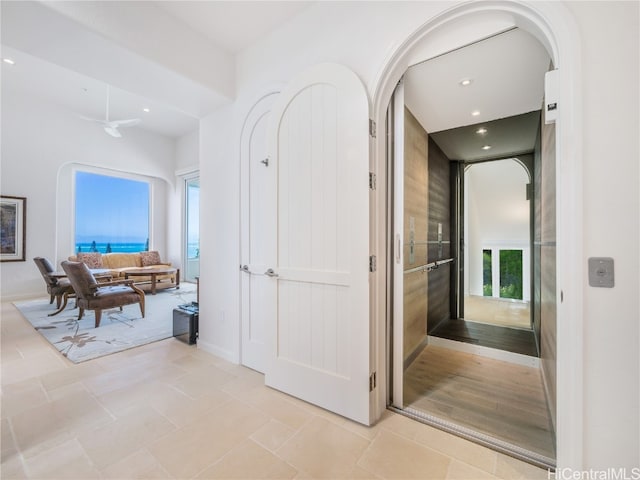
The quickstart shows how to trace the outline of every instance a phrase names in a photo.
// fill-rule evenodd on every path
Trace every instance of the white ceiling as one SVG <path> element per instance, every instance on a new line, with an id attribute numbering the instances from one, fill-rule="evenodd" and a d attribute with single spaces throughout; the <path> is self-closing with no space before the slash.
<path id="1" fill-rule="evenodd" d="M 105 119 L 106 105 L 107 83 L 70 70 L 17 50 L 3 46 L 2 51 L 3 58 L 8 57 L 15 60 L 16 64 L 12 66 L 3 62 L 1 71 L 3 95 L 11 95 L 11 91 L 19 91 L 29 96 L 53 103 L 66 110 L 70 116 L 82 116 L 99 119 Z M 199 120 L 193 116 L 185 114 L 166 104 L 111 86 L 110 91 L 110 120 L 139 118 L 143 121 L 136 127 L 155 133 L 171 137 L 179 137 L 199 128 Z M 148 108 L 150 112 L 144 113 L 143 108 Z M 126 137 L 126 129 L 121 131 Z"/>
<path id="2" fill-rule="evenodd" d="M 237 53 L 273 30 L 309 6 L 311 2 L 298 0 L 294 1 L 158 1 L 154 3 L 208 38 L 213 42 L 231 53 Z"/>
<path id="3" fill-rule="evenodd" d="M 488 124 L 495 120 L 518 116 L 541 109 L 544 95 L 544 75 L 549 70 L 550 58 L 544 47 L 531 35 L 520 29 L 514 29 L 410 67 L 404 78 L 406 105 L 428 133 L 443 132 L 434 136 L 449 158 L 457 160 L 475 160 L 531 151 L 536 135 L 537 122 L 531 122 L 532 117 L 519 117 L 518 121 L 500 121 Z M 473 128 L 460 129 L 460 127 L 491 126 L 482 138 L 475 134 Z M 459 83 L 464 79 L 471 79 L 471 84 L 465 87 Z M 492 147 L 488 152 L 479 148 L 489 143 Z M 472 115 L 473 110 L 481 113 L 476 116 Z M 451 147 L 447 152 L 444 143 Z"/>
<path id="4" fill-rule="evenodd" d="M 5 95 L 15 89 L 65 108 L 72 114 L 104 119 L 107 86 L 110 86 L 110 119 L 141 118 L 142 122 L 136 127 L 170 137 L 179 137 L 198 128 L 200 119 L 233 99 L 225 88 L 216 89 L 215 79 L 225 74 L 233 80 L 234 71 L 233 55 L 266 35 L 312 4 L 312 2 L 162 1 L 35 2 L 3 0 L 0 4 L 2 11 L 2 56 L 14 59 L 15 65 L 2 64 L 2 88 Z M 154 25 L 167 27 L 162 31 L 162 40 L 175 47 L 173 52 L 165 45 L 153 45 L 154 37 L 143 38 L 146 33 L 158 34 Z M 167 53 L 168 62 L 162 63 L 163 58 L 153 57 L 155 49 Z M 133 26 L 142 16 L 149 24 L 134 31 Z M 202 44 L 200 51 L 187 47 L 199 39 Z M 197 69 L 204 69 L 211 69 L 199 77 Z M 180 49 L 189 50 L 189 55 L 180 55 Z M 216 48 L 218 63 L 212 57 Z M 207 75 L 215 81 L 207 83 Z M 149 108 L 149 113 L 142 112 L 142 108 Z M 180 70 L 180 61 L 185 68 Z"/>
<path id="5" fill-rule="evenodd" d="M 111 119 L 142 117 L 141 128 L 167 136 L 178 137 L 198 128 L 199 119 L 233 99 L 225 86 L 215 88 L 216 67 L 205 54 L 217 48 L 221 64 L 229 57 L 231 68 L 235 54 L 289 21 L 315 2 L 259 1 L 181 1 L 15 2 L 4 0 L 0 3 L 2 10 L 2 55 L 15 57 L 16 65 L 2 64 L 2 93 L 18 89 L 62 106 L 80 115 L 100 118 L 104 116 L 107 85 L 111 85 Z M 550 60 L 543 47 L 525 32 L 515 30 L 428 61 L 410 68 L 405 78 L 407 104 L 429 133 L 539 109 L 542 101 L 542 79 Z M 154 46 L 154 39 L 184 47 L 186 41 L 203 43 L 202 48 L 183 59 L 163 45 Z M 149 25 L 134 32 L 138 19 L 148 17 Z M 457 83 L 466 76 L 474 79 L 470 87 L 462 88 Z M 161 38 L 153 27 L 155 20 L 166 27 Z M 482 112 L 480 117 L 470 117 L 470 111 L 477 108 Z M 163 64 L 159 54 L 175 55 Z M 151 110 L 148 114 L 140 111 L 145 107 Z"/>

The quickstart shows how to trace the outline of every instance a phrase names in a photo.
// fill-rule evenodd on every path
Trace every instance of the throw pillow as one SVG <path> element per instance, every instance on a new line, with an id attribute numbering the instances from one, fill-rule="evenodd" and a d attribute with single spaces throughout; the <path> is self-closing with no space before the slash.
<path id="1" fill-rule="evenodd" d="M 140 255 L 142 266 L 146 266 L 157 265 L 162 263 L 160 258 L 159 251 L 144 251 L 139 253 Z"/>
<path id="2" fill-rule="evenodd" d="M 98 269 L 103 268 L 102 255 L 101 253 L 83 253 L 81 252 L 77 254 L 77 260 L 83 263 L 90 269 Z"/>

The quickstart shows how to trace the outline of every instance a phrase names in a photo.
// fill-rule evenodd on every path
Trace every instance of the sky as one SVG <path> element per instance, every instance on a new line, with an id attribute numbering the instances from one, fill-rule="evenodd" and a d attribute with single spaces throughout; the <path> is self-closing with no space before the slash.
<path id="1" fill-rule="evenodd" d="M 123 243 L 128 242 L 145 243 L 149 236 L 149 208 L 150 188 L 149 183 L 145 182 L 78 171 L 76 175 L 76 210 L 75 214 L 76 224 L 76 243 L 82 243 L 95 241 L 99 243 Z"/>
<path id="2" fill-rule="evenodd" d="M 198 243 L 199 239 L 199 182 L 194 182 L 190 182 L 187 190 L 188 198 L 188 214 L 187 239 L 190 244 Z"/>

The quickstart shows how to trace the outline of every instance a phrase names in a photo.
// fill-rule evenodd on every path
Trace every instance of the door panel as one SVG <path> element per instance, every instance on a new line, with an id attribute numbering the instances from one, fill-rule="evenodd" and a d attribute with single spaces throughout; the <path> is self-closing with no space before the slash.
<path id="1" fill-rule="evenodd" d="M 362 423 L 369 424 L 369 305 L 368 264 L 369 249 L 368 130 L 368 103 L 365 90 L 356 75 L 340 65 L 323 64 L 304 72 L 282 93 L 274 110 L 271 153 L 278 170 L 278 251 L 277 277 L 271 277 L 278 290 L 274 324 L 270 325 L 269 364 L 265 380 L 268 385 Z"/>
<path id="2" fill-rule="evenodd" d="M 275 304 L 276 298 L 276 286 L 264 273 L 276 263 L 277 251 L 276 173 L 275 168 L 268 160 L 268 130 L 270 109 L 277 94 L 271 94 L 262 99 L 251 111 L 246 121 L 241 140 L 242 178 L 246 179 L 243 185 L 241 211 L 242 245 L 241 249 L 242 277 L 242 305 L 241 360 L 242 364 L 259 372 L 264 372 L 266 360 L 265 343 L 266 324 Z"/>
<path id="3" fill-rule="evenodd" d="M 404 408 L 403 398 L 404 368 L 404 254 L 404 177 L 404 85 L 401 80 L 394 92 L 392 100 L 393 116 L 392 134 L 394 139 L 393 160 L 394 181 L 393 200 L 394 237 L 393 290 L 393 343 L 392 348 L 393 364 L 392 405 L 398 408 Z"/>

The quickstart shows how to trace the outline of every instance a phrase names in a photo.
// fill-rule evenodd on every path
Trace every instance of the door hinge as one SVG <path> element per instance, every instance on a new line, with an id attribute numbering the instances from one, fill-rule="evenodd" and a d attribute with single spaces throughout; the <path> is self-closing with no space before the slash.
<path id="1" fill-rule="evenodd" d="M 377 181 L 376 175 L 375 173 L 369 172 L 369 188 L 372 190 L 376 190 L 376 179 Z"/>
<path id="2" fill-rule="evenodd" d="M 369 391 L 372 392 L 376 387 L 376 372 L 374 372 L 370 375 L 369 380 Z"/>
<path id="3" fill-rule="evenodd" d="M 369 120 L 369 135 L 374 138 L 376 138 L 376 123 L 374 120 L 370 119 Z"/>
<path id="4" fill-rule="evenodd" d="M 375 255 L 370 255 L 369 260 L 369 271 L 372 273 L 376 271 L 377 269 L 377 259 Z"/>

